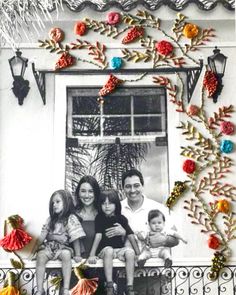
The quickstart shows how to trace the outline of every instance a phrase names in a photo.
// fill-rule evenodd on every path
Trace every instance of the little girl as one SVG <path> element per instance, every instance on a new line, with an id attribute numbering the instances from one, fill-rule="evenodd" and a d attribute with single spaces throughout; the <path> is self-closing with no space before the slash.
<path id="1" fill-rule="evenodd" d="M 103 259 L 104 272 L 105 274 L 107 295 L 113 295 L 113 282 L 112 280 L 113 276 L 112 272 L 113 268 L 113 259 L 116 258 L 126 262 L 127 295 L 134 295 L 133 286 L 134 275 L 135 253 L 139 256 L 140 252 L 134 236 L 133 232 L 129 226 L 127 220 L 121 213 L 121 205 L 117 191 L 113 190 L 101 191 L 100 197 L 99 212 L 95 219 L 95 237 L 88 261 L 90 263 L 96 263 L 98 257 Z M 122 236 L 115 236 L 108 238 L 106 235 L 106 230 L 117 225 L 118 222 L 126 231 L 126 235 L 134 249 L 123 246 L 125 242 Z M 97 258 L 96 253 L 99 253 Z"/>
<path id="2" fill-rule="evenodd" d="M 38 245 L 37 256 L 36 269 L 37 295 L 44 295 L 45 293 L 43 285 L 46 263 L 50 260 L 60 259 L 62 262 L 63 286 L 63 295 L 69 295 L 69 286 L 71 274 L 71 257 L 77 262 L 81 260 L 79 239 L 85 236 L 85 234 L 77 217 L 73 213 L 73 206 L 71 194 L 67 191 L 63 190 L 58 190 L 53 193 L 50 199 L 49 206 L 49 210 L 50 216 L 43 226 L 41 234 L 37 244 Z M 73 243 L 73 249 L 71 248 L 70 243 Z"/>

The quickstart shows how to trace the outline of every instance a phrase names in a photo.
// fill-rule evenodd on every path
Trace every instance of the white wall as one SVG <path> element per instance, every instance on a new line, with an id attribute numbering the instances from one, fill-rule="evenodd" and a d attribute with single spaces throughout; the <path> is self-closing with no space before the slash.
<path id="1" fill-rule="evenodd" d="M 2 73 L 0 80 L 0 155 L 1 159 L 0 172 L 0 225 L 8 215 L 20 214 L 25 220 L 27 230 L 36 237 L 39 233 L 41 226 L 48 214 L 48 200 L 54 190 L 63 187 L 64 181 L 63 163 L 64 159 L 64 148 L 60 141 L 63 136 L 65 121 L 57 121 L 57 112 L 55 117 L 55 103 L 65 105 L 65 88 L 61 93 L 59 88 L 55 88 L 55 80 L 64 77 L 51 74 L 47 74 L 47 103 L 44 107 L 31 70 L 31 65 L 27 68 L 25 78 L 29 80 L 31 88 L 23 106 L 19 106 L 11 90 L 12 78 L 7 60 L 14 54 L 10 48 L 2 48 L 0 52 L 0 66 Z M 234 13 L 226 10 L 219 6 L 211 12 L 202 12 L 192 5 L 182 13 L 189 16 L 189 20 L 197 22 L 202 27 L 212 27 L 217 29 L 217 38 L 199 52 L 194 53 L 206 61 L 206 57 L 212 54 L 212 50 L 216 44 L 228 58 L 226 73 L 224 79 L 224 88 L 217 104 L 213 105 L 211 100 L 207 100 L 207 112 L 215 111 L 222 105 L 234 104 L 236 73 Z M 53 24 L 47 23 L 44 31 L 38 36 L 31 37 L 31 44 L 26 39 L 22 41 L 21 47 L 24 56 L 35 62 L 37 69 L 53 69 L 57 56 L 37 47 L 37 39 L 45 39 L 49 30 L 52 26 L 60 26 L 66 33 L 66 43 L 75 40 L 73 33 L 73 25 L 75 20 L 80 20 L 87 16 L 101 20 L 104 20 L 107 13 L 98 13 L 88 9 L 76 14 L 68 11 L 66 7 L 64 12 L 60 13 L 59 19 Z M 206 236 L 202 235 L 197 227 L 192 225 L 187 217 L 187 213 L 182 209 L 184 203 L 180 202 L 175 207 L 174 213 L 176 218 L 176 224 L 180 231 L 189 241 L 188 245 L 179 245 L 173 252 L 175 257 L 182 259 L 210 259 L 213 252 L 206 246 Z M 170 166 L 170 183 L 173 187 L 173 181 L 186 179 L 181 167 L 183 159 L 179 155 L 180 147 L 183 143 L 183 139 L 180 135 L 180 131 L 175 128 L 183 118 L 179 113 L 174 112 L 174 106 L 170 104 L 168 109 L 170 154 L 169 160 Z M 108 46 L 108 57 L 121 56 L 119 41 L 112 40 L 91 32 L 83 38 L 92 42 L 99 40 Z M 171 21 L 177 14 L 163 6 L 155 15 L 163 19 L 165 28 L 171 28 Z M 198 103 L 200 95 L 200 78 L 191 102 Z M 64 76 L 70 85 L 78 84 L 78 78 L 73 76 Z M 234 183 L 235 167 L 229 178 L 228 183 Z M 97 85 L 103 85 L 106 77 L 100 80 L 92 81 Z M 88 68 L 88 64 L 77 63 L 77 68 Z M 83 51 L 74 53 L 82 58 L 86 56 Z M 4 259 L 8 255 L 1 250 L 0 257 Z M 29 253 L 30 245 L 24 252 L 25 258 Z M 62 134 L 58 135 L 58 123 L 62 129 Z M 142 64 L 135 64 L 136 67 L 146 67 Z M 133 67 L 133 63 L 125 67 Z M 62 116 L 65 109 L 61 108 Z M 235 136 L 231 139 L 236 143 Z M 151 78 L 146 78 L 148 84 Z M 129 46 L 135 48 L 137 44 Z M 84 78 L 85 83 L 90 82 Z M 236 158 L 233 153 L 231 157 Z"/>

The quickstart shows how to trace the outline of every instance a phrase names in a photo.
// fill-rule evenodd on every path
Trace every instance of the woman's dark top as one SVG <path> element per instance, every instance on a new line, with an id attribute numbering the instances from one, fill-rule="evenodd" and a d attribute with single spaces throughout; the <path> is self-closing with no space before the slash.
<path id="1" fill-rule="evenodd" d="M 100 213 L 96 216 L 95 221 L 95 231 L 96 233 L 100 233 L 102 234 L 102 238 L 98 248 L 97 253 L 99 253 L 104 247 L 109 246 L 110 246 L 115 249 L 116 248 L 120 248 L 124 247 L 124 242 L 125 242 L 122 236 L 115 236 L 110 238 L 106 237 L 105 232 L 106 234 L 106 229 L 115 226 L 115 223 L 119 223 L 126 231 L 126 236 L 127 236 L 134 233 L 133 232 L 128 223 L 128 221 L 126 217 L 122 215 L 118 216 L 114 216 L 108 217 L 104 214 Z"/>
<path id="2" fill-rule="evenodd" d="M 79 219 L 81 220 L 81 224 L 84 231 L 86 235 L 86 237 L 82 240 L 81 241 L 81 254 L 83 258 L 88 258 L 91 250 L 95 235 L 95 221 L 93 220 L 84 220 L 86 221 Z"/>

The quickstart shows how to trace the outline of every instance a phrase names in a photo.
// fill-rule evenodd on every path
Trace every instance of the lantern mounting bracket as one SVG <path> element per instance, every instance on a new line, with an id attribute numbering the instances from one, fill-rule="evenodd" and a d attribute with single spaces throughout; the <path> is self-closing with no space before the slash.
<path id="1" fill-rule="evenodd" d="M 153 69 L 153 68 L 132 69 L 110 70 L 112 69 L 99 70 L 95 70 L 91 69 L 87 70 L 79 70 L 75 69 L 55 71 L 53 70 L 39 70 L 35 69 L 35 65 L 36 64 L 32 63 L 32 70 L 42 99 L 44 104 L 46 104 L 46 74 L 67 75 L 75 75 L 73 74 L 80 75 L 104 75 L 113 73 L 114 74 L 124 74 L 128 75 L 141 74 L 146 72 L 149 74 L 161 74 L 159 73 L 173 74 L 177 72 L 186 74 L 187 98 L 188 102 L 190 102 L 192 96 L 203 67 L 203 60 L 199 60 L 199 66 L 195 67 L 185 67 L 173 68 L 165 67 Z"/>

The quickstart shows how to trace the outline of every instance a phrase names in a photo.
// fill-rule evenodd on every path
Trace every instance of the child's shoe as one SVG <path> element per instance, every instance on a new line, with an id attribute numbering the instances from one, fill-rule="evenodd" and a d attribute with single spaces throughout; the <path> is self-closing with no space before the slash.
<path id="1" fill-rule="evenodd" d="M 113 284 L 113 282 L 107 282 L 106 287 L 106 295 L 114 295 Z"/>
<path id="2" fill-rule="evenodd" d="M 170 258 L 166 258 L 164 264 L 165 269 L 166 268 L 170 268 L 172 265 L 172 260 Z"/>

